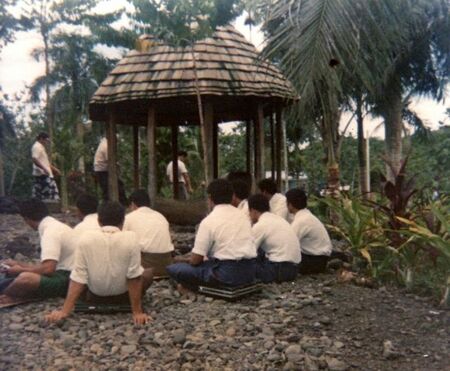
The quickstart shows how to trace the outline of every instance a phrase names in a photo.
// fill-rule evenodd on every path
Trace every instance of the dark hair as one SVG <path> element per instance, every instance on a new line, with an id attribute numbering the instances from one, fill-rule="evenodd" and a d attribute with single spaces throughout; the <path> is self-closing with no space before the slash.
<path id="1" fill-rule="evenodd" d="M 135 191 L 129 196 L 129 201 L 134 203 L 136 206 L 141 207 L 143 206 L 150 207 L 150 198 L 146 190 L 142 189 L 139 189 Z"/>
<path id="2" fill-rule="evenodd" d="M 43 139 L 48 139 L 49 137 L 49 135 L 45 132 L 41 132 L 37 135 L 36 139 L 38 140 Z"/>
<path id="3" fill-rule="evenodd" d="M 264 195 L 260 194 L 256 194 L 251 196 L 248 198 L 248 206 L 250 210 L 253 209 L 261 213 L 270 211 L 269 201 L 268 200 Z"/>
<path id="4" fill-rule="evenodd" d="M 230 181 L 231 182 L 238 180 L 245 182 L 250 190 L 252 187 L 252 176 L 249 172 L 241 171 L 232 171 L 227 175 L 226 179 Z"/>
<path id="5" fill-rule="evenodd" d="M 107 201 L 99 206 L 98 211 L 98 215 L 99 223 L 103 226 L 114 226 L 119 227 L 124 221 L 125 213 L 125 209 L 119 202 L 111 201 Z"/>
<path id="6" fill-rule="evenodd" d="M 182 150 L 178 151 L 178 156 L 180 156 L 187 157 L 188 155 L 186 151 Z"/>
<path id="7" fill-rule="evenodd" d="M 289 203 L 295 208 L 299 210 L 303 209 L 307 207 L 307 196 L 304 190 L 303 190 L 299 188 L 294 188 L 296 189 L 291 189 L 287 191 L 285 195 L 288 203 Z"/>
<path id="8" fill-rule="evenodd" d="M 207 192 L 211 199 L 215 205 L 222 204 L 230 204 L 232 199 L 233 192 L 233 188 L 231 183 L 227 180 L 223 179 L 215 179 L 209 184 L 207 188 Z"/>
<path id="9" fill-rule="evenodd" d="M 250 189 L 249 185 L 245 182 L 241 180 L 235 180 L 231 182 L 233 188 L 233 192 L 237 198 L 243 200 L 248 198 L 250 193 Z"/>
<path id="10" fill-rule="evenodd" d="M 258 182 L 258 187 L 262 193 L 264 191 L 272 195 L 278 192 L 277 187 L 277 186 L 273 179 L 269 178 L 267 178 Z"/>
<path id="11" fill-rule="evenodd" d="M 76 202 L 76 206 L 83 215 L 87 215 L 96 213 L 97 211 L 98 205 L 98 201 L 96 197 L 92 195 L 85 193 L 86 194 L 82 194 L 77 198 Z"/>
<path id="12" fill-rule="evenodd" d="M 43 201 L 36 199 L 31 199 L 23 201 L 19 205 L 19 210 L 21 217 L 29 219 L 33 221 L 39 222 L 46 217 L 49 216 L 49 212 L 47 206 Z"/>

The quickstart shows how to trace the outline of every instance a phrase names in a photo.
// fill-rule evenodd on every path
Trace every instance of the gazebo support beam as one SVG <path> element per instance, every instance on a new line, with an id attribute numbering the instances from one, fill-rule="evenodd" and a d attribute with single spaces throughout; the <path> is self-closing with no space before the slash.
<path id="1" fill-rule="evenodd" d="M 257 182 L 263 179 L 265 174 L 264 173 L 264 121 L 263 107 L 262 103 L 258 103 L 256 111 L 255 124 L 255 177 Z"/>
<path id="2" fill-rule="evenodd" d="M 154 206 L 157 191 L 156 170 L 156 119 L 155 108 L 152 104 L 148 109 L 147 120 L 147 136 L 148 158 L 148 191 L 152 207 Z"/>
<path id="3" fill-rule="evenodd" d="M 251 142 L 252 144 L 251 125 L 251 121 L 247 120 L 246 123 L 246 171 L 251 174 L 252 174 L 252 165 L 251 167 L 252 162 L 252 158 L 251 153 L 252 153 L 251 149 L 252 147 Z"/>
<path id="4" fill-rule="evenodd" d="M 219 128 L 218 123 L 213 123 L 213 178 L 216 179 L 218 178 L 219 168 L 218 164 L 219 160 L 218 145 L 218 136 Z"/>
<path id="5" fill-rule="evenodd" d="M 179 180 L 178 171 L 179 173 L 178 164 L 178 125 L 173 125 L 171 128 L 171 136 L 172 158 L 172 177 L 173 181 L 172 183 L 173 191 L 173 195 L 174 199 L 179 199 L 179 185 L 178 178 Z"/>
<path id="6" fill-rule="evenodd" d="M 282 188 L 281 158 L 281 154 L 284 149 L 283 141 L 282 128 L 282 112 L 281 108 L 277 108 L 276 113 L 276 124 L 275 128 L 276 134 L 275 133 L 276 139 L 276 151 L 275 155 L 276 181 L 277 187 L 280 192 Z"/>
<path id="7" fill-rule="evenodd" d="M 205 180 L 207 186 L 213 179 L 214 172 L 213 165 L 213 127 L 214 113 L 213 106 L 211 102 L 207 102 L 204 106 L 204 124 L 202 128 L 202 139 L 204 155 L 204 160 Z"/>
<path id="8" fill-rule="evenodd" d="M 272 179 L 275 179 L 275 151 L 276 151 L 275 147 L 276 143 L 275 142 L 274 123 L 274 116 L 272 111 L 270 114 L 270 140 L 271 148 L 270 146 L 271 154 L 271 175 Z"/>
<path id="9" fill-rule="evenodd" d="M 118 201 L 119 199 L 118 181 L 117 168 L 117 155 L 116 157 L 117 149 L 116 124 L 115 116 L 114 112 L 110 112 L 108 121 L 106 124 L 107 152 L 108 150 L 108 196 L 109 200 L 114 201 Z"/>
<path id="10" fill-rule="evenodd" d="M 139 189 L 140 187 L 139 167 L 140 159 L 139 133 L 139 126 L 134 124 L 133 129 L 133 185 L 135 190 Z"/>

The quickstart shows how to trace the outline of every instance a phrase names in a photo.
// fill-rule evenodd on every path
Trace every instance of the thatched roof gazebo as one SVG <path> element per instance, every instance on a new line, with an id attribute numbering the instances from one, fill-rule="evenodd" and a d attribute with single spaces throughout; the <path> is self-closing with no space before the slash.
<path id="1" fill-rule="evenodd" d="M 174 167 L 174 179 L 177 179 L 177 134 L 179 125 L 199 125 L 203 121 L 202 131 L 206 179 L 210 180 L 218 175 L 217 134 L 218 123 L 233 121 L 247 121 L 247 170 L 252 170 L 257 181 L 264 176 L 264 117 L 271 116 L 273 146 L 272 161 L 277 180 L 281 182 L 281 117 L 283 108 L 298 99 L 297 93 L 274 65 L 261 59 L 255 47 L 231 26 L 218 28 L 212 37 L 197 42 L 191 47 L 173 47 L 157 43 L 150 37 L 141 37 L 139 50 L 133 50 L 117 64 L 100 86 L 90 101 L 89 110 L 91 120 L 105 122 L 107 127 L 110 183 L 110 194 L 113 199 L 117 198 L 116 151 L 116 124 L 134 125 L 136 146 L 139 126 L 146 126 L 149 156 L 149 193 L 153 200 L 156 193 L 156 168 L 155 127 L 160 126 L 172 126 L 172 135 Z M 135 183 L 138 183 L 138 151 L 135 147 Z M 250 150 L 253 136 L 254 143 L 254 167 L 251 159 Z M 199 106 L 203 109 L 203 120 L 199 117 Z M 273 119 L 274 114 L 276 118 L 275 126 Z M 178 189 L 175 183 L 174 192 Z"/>

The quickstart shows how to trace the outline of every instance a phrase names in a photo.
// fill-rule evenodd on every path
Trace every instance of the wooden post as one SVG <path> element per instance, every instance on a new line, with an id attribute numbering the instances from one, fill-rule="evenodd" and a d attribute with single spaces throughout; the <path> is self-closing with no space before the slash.
<path id="1" fill-rule="evenodd" d="M 116 157 L 117 149 L 116 125 L 114 112 L 110 112 L 109 115 L 108 121 L 106 124 L 107 152 L 108 150 L 108 196 L 109 200 L 114 201 L 118 201 L 119 199 L 118 183 L 117 166 L 117 155 Z"/>
<path id="2" fill-rule="evenodd" d="M 173 190 L 173 195 L 174 199 L 179 199 L 179 185 L 178 178 L 179 180 L 178 173 L 178 125 L 173 125 L 171 128 L 172 155 L 172 174 L 173 184 L 172 182 Z"/>
<path id="3" fill-rule="evenodd" d="M 218 166 L 219 157 L 218 152 L 218 134 L 219 130 L 218 123 L 213 123 L 213 139 L 212 137 L 213 143 L 213 178 L 216 179 L 218 178 L 219 167 Z"/>
<path id="4" fill-rule="evenodd" d="M 148 110 L 147 123 L 147 131 L 148 153 L 148 191 L 151 202 L 151 206 L 154 207 L 157 190 L 156 171 L 156 118 L 155 109 L 154 105 L 151 105 Z"/>
<path id="5" fill-rule="evenodd" d="M 255 123 L 255 177 L 257 182 L 264 178 L 265 174 L 264 157 L 264 120 L 263 107 L 262 103 L 258 103 L 256 112 Z"/>
<path id="6" fill-rule="evenodd" d="M 252 165 L 251 167 L 252 161 L 252 155 L 251 157 L 252 150 L 251 152 L 252 146 L 251 123 L 251 121 L 247 119 L 246 124 L 246 171 L 251 174 L 252 174 Z"/>
<path id="7" fill-rule="evenodd" d="M 139 135 L 139 126 L 137 125 L 133 125 L 133 181 L 134 189 L 136 190 L 140 188 L 139 166 L 140 160 L 140 156 Z"/>
<path id="8" fill-rule="evenodd" d="M 270 138 L 271 148 L 270 146 L 271 154 L 271 178 L 275 180 L 275 140 L 274 125 L 274 121 L 273 112 L 271 112 L 270 115 Z"/>
<path id="9" fill-rule="evenodd" d="M 205 106 L 204 115 L 204 126 L 202 132 L 204 147 L 205 152 L 204 157 L 205 176 L 206 186 L 210 183 L 213 178 L 214 173 L 213 164 L 213 121 L 214 117 L 213 106 L 211 102 L 206 102 Z"/>
<path id="10" fill-rule="evenodd" d="M 275 162 L 276 176 L 276 181 L 277 187 L 280 191 L 282 189 L 281 162 L 281 151 L 283 150 L 282 139 L 282 112 L 281 108 L 277 108 L 276 111 L 275 133 L 276 141 Z"/>

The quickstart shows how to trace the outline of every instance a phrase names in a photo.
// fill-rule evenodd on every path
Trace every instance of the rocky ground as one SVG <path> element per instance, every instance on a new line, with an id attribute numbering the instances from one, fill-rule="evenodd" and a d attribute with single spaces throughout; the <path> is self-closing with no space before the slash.
<path id="1" fill-rule="evenodd" d="M 61 298 L 0 310 L 0 370 L 40 369 L 51 370 L 77 370 L 81 369 L 106 370 L 186 370 L 197 369 L 226 370 L 280 369 L 295 370 L 450 370 L 449 312 L 437 309 L 429 299 L 417 297 L 394 288 L 373 289 L 337 283 L 334 273 L 316 276 L 299 277 L 296 282 L 279 285 L 267 285 L 263 292 L 235 303 L 230 303 L 201 296 L 189 299 L 180 298 L 167 281 L 156 282 L 149 290 L 145 298 L 145 308 L 154 320 L 144 328 L 132 325 L 130 314 L 101 315 L 75 314 L 59 325 L 46 325 L 42 319 L 44 314 L 62 304 Z M 23 253 L 25 257 L 36 253 L 37 233 L 32 231 L 16 216 L 0 215 L 0 256 L 13 256 Z M 174 228 L 174 238 L 177 246 L 184 247 L 192 241 L 192 228 Z M 73 216 L 59 215 L 60 219 L 73 223 Z M 19 246 L 25 246 L 28 237 L 28 249 L 20 250 Z"/>

